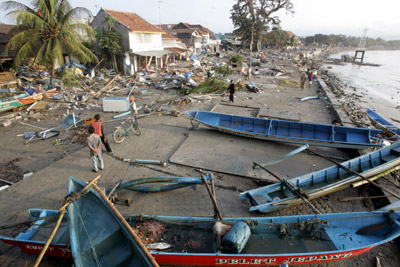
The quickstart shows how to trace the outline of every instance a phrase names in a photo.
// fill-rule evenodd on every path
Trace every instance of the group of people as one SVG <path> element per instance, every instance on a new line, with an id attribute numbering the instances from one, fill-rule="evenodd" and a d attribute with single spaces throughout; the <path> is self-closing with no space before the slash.
<path id="1" fill-rule="evenodd" d="M 314 71 L 306 70 L 301 73 L 300 83 L 301 87 L 301 89 L 304 89 L 307 81 L 308 80 L 310 86 L 311 86 L 313 81 L 315 78 L 315 73 Z"/>
<path id="2" fill-rule="evenodd" d="M 100 114 L 96 114 L 94 117 L 95 121 L 91 123 L 88 130 L 89 136 L 87 137 L 87 141 L 90 152 L 90 156 L 93 162 L 93 172 L 97 172 L 104 169 L 104 161 L 102 155 L 102 142 L 108 154 L 112 154 L 112 150 L 105 135 L 104 128 L 102 123 Z M 130 107 L 131 115 L 135 121 L 136 125 L 138 125 L 137 116 L 137 108 L 134 97 L 130 97 Z"/>

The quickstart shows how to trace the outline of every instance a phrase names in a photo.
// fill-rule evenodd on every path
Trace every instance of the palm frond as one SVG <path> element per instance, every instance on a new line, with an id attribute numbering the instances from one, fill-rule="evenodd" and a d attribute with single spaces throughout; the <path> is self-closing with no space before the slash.
<path id="1" fill-rule="evenodd" d="M 28 59 L 35 56 L 37 52 L 37 47 L 34 40 L 30 41 L 29 41 L 22 46 L 19 50 L 14 60 L 14 64 L 15 66 L 19 66 L 23 63 L 27 62 Z"/>

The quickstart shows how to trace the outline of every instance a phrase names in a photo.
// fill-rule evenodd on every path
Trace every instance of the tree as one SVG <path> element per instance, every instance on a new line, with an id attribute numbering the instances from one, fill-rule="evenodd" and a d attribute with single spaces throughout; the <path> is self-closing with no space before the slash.
<path id="1" fill-rule="evenodd" d="M 56 63 L 62 64 L 63 60 L 63 53 L 68 53 L 77 58 L 83 63 L 96 62 L 98 61 L 97 57 L 86 47 L 81 43 L 84 40 L 83 33 L 90 38 L 94 35 L 91 27 L 86 24 L 77 22 L 73 19 L 79 18 L 82 14 L 91 15 L 90 11 L 85 8 L 80 7 L 72 8 L 68 0 L 32 0 L 31 7 L 15 1 L 7 1 L 2 4 L 2 9 L 11 10 L 7 15 L 16 17 L 17 32 L 6 45 L 5 52 L 7 53 L 10 48 L 18 51 L 14 60 L 15 67 L 25 63 L 31 58 L 34 58 L 34 62 L 51 68 L 51 83 L 52 83 L 55 71 Z"/>
<path id="2" fill-rule="evenodd" d="M 116 72 L 118 72 L 118 68 L 116 58 L 117 53 L 121 51 L 120 40 L 121 39 L 120 35 L 116 32 L 115 33 L 114 24 L 115 20 L 111 17 L 107 17 L 106 19 L 107 29 L 99 29 L 96 34 L 96 38 L 103 52 L 109 57 L 112 62 L 113 67 Z"/>
<path id="3" fill-rule="evenodd" d="M 293 9 L 293 5 L 290 0 L 237 0 L 237 3 L 232 7 L 231 14 L 231 18 L 236 29 L 235 32 L 242 36 L 245 41 L 250 44 L 250 49 L 253 49 L 254 44 L 254 40 L 256 40 L 257 50 L 260 51 L 262 46 L 263 35 L 273 26 L 277 26 L 281 23 L 279 17 L 273 15 L 278 11 L 284 9 L 290 13 L 294 13 Z"/>

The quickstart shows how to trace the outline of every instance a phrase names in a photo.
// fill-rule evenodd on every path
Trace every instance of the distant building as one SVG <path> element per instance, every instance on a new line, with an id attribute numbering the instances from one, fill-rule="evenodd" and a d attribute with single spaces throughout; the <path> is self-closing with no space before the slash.
<path id="1" fill-rule="evenodd" d="M 10 66 L 16 54 L 16 52 L 12 50 L 9 50 L 7 56 L 5 53 L 5 47 L 11 38 L 10 33 L 10 31 L 16 26 L 14 25 L 0 24 L 0 71 L 4 70 L 3 69 L 3 66 L 7 65 L 7 67 Z"/>
<path id="2" fill-rule="evenodd" d="M 302 44 L 298 36 L 296 36 L 293 32 L 289 31 L 285 31 L 285 33 L 288 38 L 287 48 L 289 49 L 293 49 Z"/>
<path id="3" fill-rule="evenodd" d="M 187 59 L 188 57 L 188 50 L 185 44 L 180 41 L 177 37 L 171 34 L 166 32 L 167 33 L 162 34 L 162 44 L 164 49 L 170 51 L 171 51 L 172 54 L 171 61 L 174 64 L 177 56 L 180 60 L 184 55 Z"/>
<path id="4" fill-rule="evenodd" d="M 111 10 L 101 8 L 97 15 L 95 17 L 92 22 L 92 26 L 95 30 L 101 28 L 106 29 L 107 25 L 106 20 L 107 17 L 113 17 L 115 21 L 115 31 L 119 33 L 121 37 L 121 44 L 124 58 L 123 62 L 125 73 L 132 74 L 138 70 L 139 66 L 146 69 L 154 59 L 156 66 L 163 67 L 164 57 L 171 52 L 163 49 L 162 36 L 165 32 L 158 27 L 148 22 L 135 13 L 130 13 Z"/>
<path id="5" fill-rule="evenodd" d="M 181 40 L 186 46 L 192 50 L 194 54 L 199 54 L 205 50 L 210 48 L 213 52 L 217 52 L 219 50 L 220 40 L 216 39 L 213 32 L 207 28 L 199 24 L 191 24 L 181 22 L 177 24 L 166 24 L 160 25 L 160 28 L 169 33 L 175 36 Z"/>

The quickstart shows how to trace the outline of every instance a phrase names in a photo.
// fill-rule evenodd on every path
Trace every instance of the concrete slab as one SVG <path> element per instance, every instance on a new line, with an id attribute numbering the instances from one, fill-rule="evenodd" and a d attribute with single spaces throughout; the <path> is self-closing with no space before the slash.
<path id="1" fill-rule="evenodd" d="M 299 121 L 300 119 L 299 113 L 290 112 L 286 110 L 287 111 L 266 110 L 268 109 L 262 108 L 261 108 L 258 114 L 258 117 L 265 118 L 279 119 L 284 120 Z"/>
<path id="2" fill-rule="evenodd" d="M 254 161 L 258 163 L 265 163 L 279 158 L 300 146 L 300 145 L 287 144 L 254 139 L 228 134 L 205 128 L 200 127 L 190 133 L 187 139 L 173 155 L 169 160 L 170 162 L 183 165 L 224 173 L 253 178 L 262 179 L 272 183 L 277 181 L 274 177 L 259 169 L 254 170 L 252 167 Z M 269 167 L 270 170 L 283 178 L 291 178 L 324 168 L 333 165 L 325 160 L 311 156 L 307 152 L 303 152 L 284 161 Z M 329 155 L 344 156 L 341 152 L 335 149 L 329 149 Z M 304 166 L 310 166 L 305 169 Z"/>

